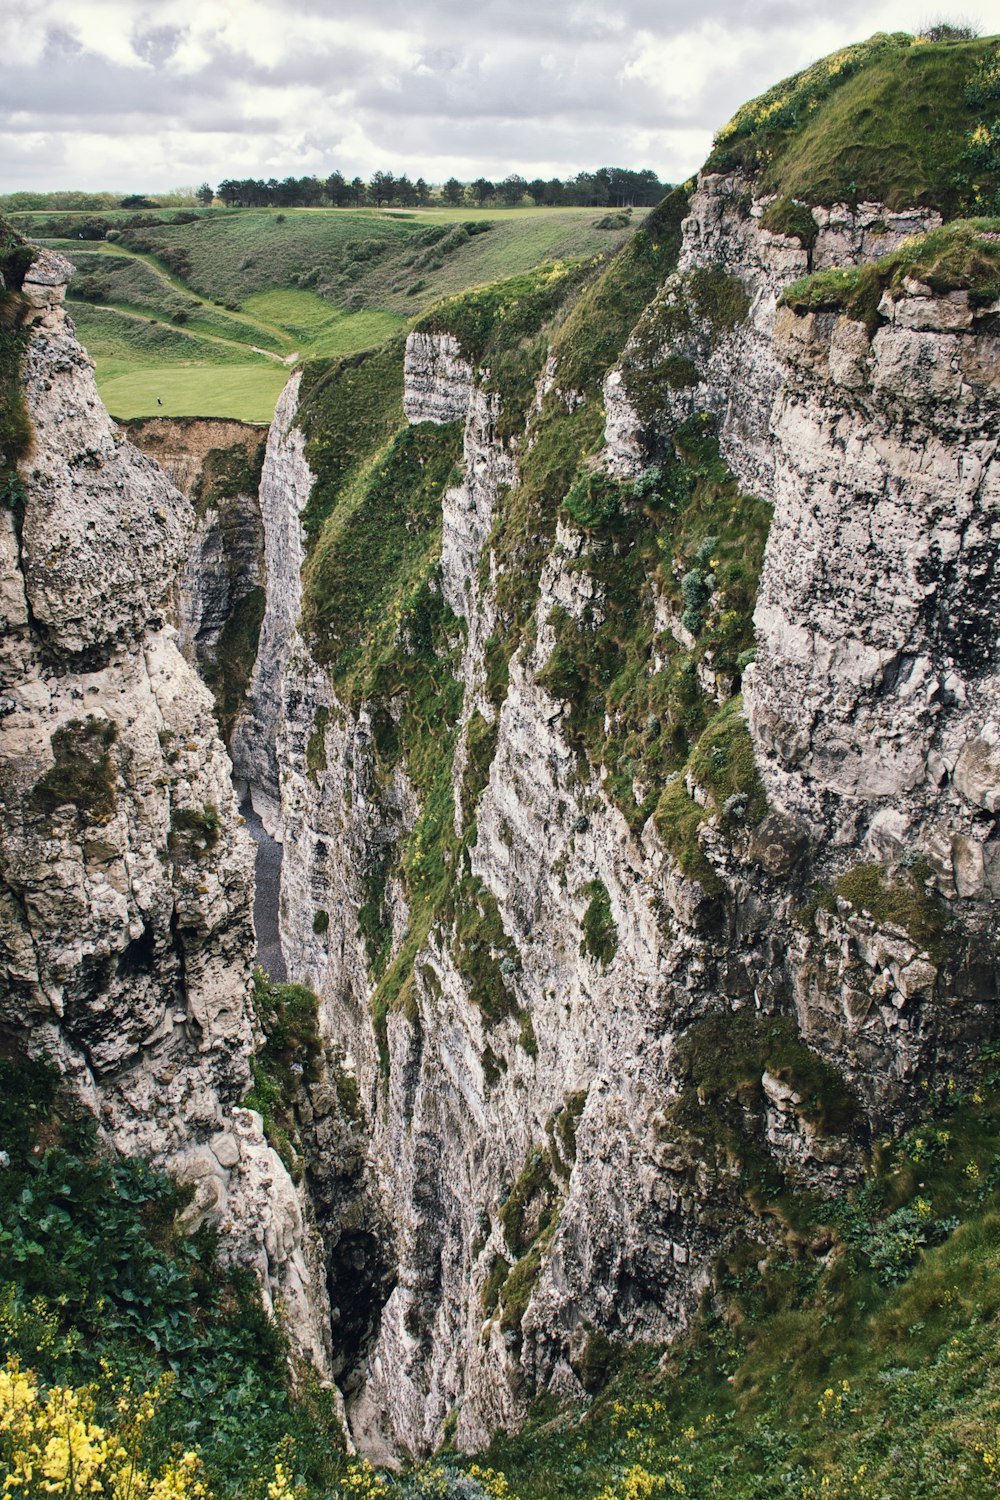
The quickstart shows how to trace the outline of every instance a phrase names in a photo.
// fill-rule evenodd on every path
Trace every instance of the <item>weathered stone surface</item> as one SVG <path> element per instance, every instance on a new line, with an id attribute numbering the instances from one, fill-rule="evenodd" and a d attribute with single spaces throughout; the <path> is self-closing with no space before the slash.
<path id="1" fill-rule="evenodd" d="M 9 511 L 0 513 L 0 1014 L 6 1048 L 49 1056 L 116 1148 L 148 1157 L 196 1184 L 195 1216 L 219 1224 L 222 1258 L 257 1267 L 265 1300 L 285 1302 L 293 1339 L 328 1370 L 329 1320 L 322 1266 L 311 1263 L 310 1236 L 300 1196 L 253 1114 L 236 1108 L 249 1087 L 253 1024 L 249 1002 L 254 855 L 236 808 L 229 761 L 214 724 L 210 695 L 180 654 L 163 612 L 191 527 L 191 507 L 158 466 L 121 437 L 98 399 L 90 365 L 59 305 L 60 295 L 34 323 L 26 357 L 27 401 L 36 440 L 21 472 L 26 495 L 21 549 Z M 60 294 L 67 267 L 43 262 L 47 285 Z"/>
<path id="2" fill-rule="evenodd" d="M 39 325 L 25 357 L 25 375 L 36 440 L 26 470 L 31 496 L 22 529 L 22 559 L 26 595 L 35 621 L 52 647 L 64 653 L 107 652 L 120 645 L 134 645 L 147 627 L 162 619 L 166 597 L 187 543 L 191 521 L 190 510 L 157 466 L 128 444 L 107 418 L 93 379 L 92 364 L 74 338 L 70 324 Z"/>
<path id="3" fill-rule="evenodd" d="M 404 410 L 409 423 L 429 422 L 444 423 L 465 419 L 472 391 L 472 368 L 463 355 L 457 338 L 450 334 L 430 334 L 417 332 L 409 335 L 406 342 L 404 373 Z"/>
<path id="4" fill-rule="evenodd" d="M 906 818 L 909 850 L 941 838 L 942 816 L 949 821 L 948 839 L 970 835 L 969 807 L 996 811 L 999 760 L 989 738 L 1000 690 L 993 622 L 1000 599 L 995 533 L 1000 513 L 1000 474 L 994 458 L 997 397 L 992 373 L 976 382 L 968 347 L 993 335 L 945 331 L 955 320 L 949 316 L 900 319 L 880 327 L 853 366 L 866 372 L 846 390 L 832 382 L 833 344 L 843 321 L 783 312 L 774 345 L 791 370 L 774 410 L 774 513 L 757 606 L 758 657 L 746 675 L 745 699 L 767 789 L 774 803 L 845 847 L 864 837 L 888 809 Z M 960 894 L 970 896 L 985 888 L 977 854 L 961 855 Z"/>
<path id="5" fill-rule="evenodd" d="M 305 440 L 301 431 L 293 426 L 302 374 L 293 375 L 278 401 L 269 434 L 259 495 L 260 510 L 264 526 L 264 566 L 268 583 L 267 602 L 249 694 L 250 708 L 235 729 L 231 748 L 236 776 L 250 785 L 254 806 L 271 836 L 281 840 L 280 784 L 275 739 L 279 724 L 283 675 L 301 607 L 301 570 L 304 554 L 299 518 L 314 480 L 304 456 Z"/>

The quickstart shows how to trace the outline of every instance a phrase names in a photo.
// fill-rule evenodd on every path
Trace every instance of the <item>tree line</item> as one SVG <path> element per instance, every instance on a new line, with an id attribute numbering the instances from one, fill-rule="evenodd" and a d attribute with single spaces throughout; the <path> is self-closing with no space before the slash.
<path id="1" fill-rule="evenodd" d="M 514 172 L 498 182 L 482 177 L 465 183 L 453 176 L 435 189 L 421 176 L 414 181 L 407 175 L 377 170 L 367 182 L 357 175 L 351 180 L 338 170 L 324 178 L 313 176 L 261 179 L 223 179 L 215 189 L 206 181 L 196 191 L 195 198 L 206 207 L 217 199 L 228 207 L 421 207 L 435 203 L 458 207 L 464 205 L 516 207 L 530 202 L 537 206 L 584 206 L 615 208 L 655 205 L 668 189 L 652 169 L 635 170 L 617 167 L 603 167 L 594 172 L 581 172 L 571 179 L 528 179 Z"/>

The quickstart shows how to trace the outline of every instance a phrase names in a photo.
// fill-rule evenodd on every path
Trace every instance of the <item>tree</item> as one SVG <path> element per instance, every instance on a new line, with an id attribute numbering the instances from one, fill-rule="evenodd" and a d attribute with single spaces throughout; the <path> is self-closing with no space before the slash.
<path id="1" fill-rule="evenodd" d="M 499 194 L 505 206 L 512 207 L 517 206 L 521 201 L 527 186 L 525 179 L 519 174 L 514 173 L 508 175 L 499 185 Z"/>
<path id="2" fill-rule="evenodd" d="M 391 204 L 396 188 L 396 182 L 392 173 L 380 171 L 376 171 L 372 176 L 370 183 L 370 193 L 376 207 L 381 207 L 383 203 Z"/>
<path id="3" fill-rule="evenodd" d="M 455 177 L 451 177 L 443 184 L 442 195 L 444 202 L 450 206 L 457 206 L 461 204 L 464 198 L 465 190 L 464 184 Z"/>
<path id="4" fill-rule="evenodd" d="M 394 181 L 394 195 L 402 206 L 413 206 L 417 201 L 417 193 L 414 185 L 405 173 Z"/>
<path id="5" fill-rule="evenodd" d="M 425 206 L 431 201 L 431 191 L 429 186 L 422 177 L 418 177 L 415 186 L 418 201 L 421 206 Z"/>
<path id="6" fill-rule="evenodd" d="M 334 170 L 328 177 L 325 184 L 325 194 L 329 201 L 336 207 L 343 207 L 350 200 L 350 189 L 342 173 L 338 170 Z"/>
<path id="7" fill-rule="evenodd" d="M 207 207 L 211 205 L 214 199 L 214 191 L 210 184 L 206 182 L 200 185 L 196 191 L 195 196 L 197 200 L 202 206 Z"/>
<path id="8" fill-rule="evenodd" d="M 495 190 L 494 185 L 490 180 L 480 177 L 471 184 L 472 193 L 478 206 L 482 206 L 488 199 L 493 197 Z"/>
<path id="9" fill-rule="evenodd" d="M 356 206 L 360 207 L 364 203 L 367 191 L 365 182 L 358 176 L 355 176 L 352 180 L 350 186 L 351 196 Z"/>

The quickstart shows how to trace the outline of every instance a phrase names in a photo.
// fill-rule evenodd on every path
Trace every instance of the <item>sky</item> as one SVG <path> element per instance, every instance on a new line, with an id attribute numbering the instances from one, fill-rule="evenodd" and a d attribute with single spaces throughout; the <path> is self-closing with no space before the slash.
<path id="1" fill-rule="evenodd" d="M 967 10 L 923 6 L 921 0 L 755 0 L 501 0 L 155 0 L 0 0 L 4 46 L 0 60 L 0 190 L 69 188 L 158 191 L 245 176 L 326 175 L 335 168 L 367 178 L 377 168 L 441 183 L 446 177 L 565 176 L 603 165 L 652 167 L 664 181 L 682 181 L 702 164 L 715 130 L 748 98 L 827 52 L 879 30 L 918 30 L 927 21 L 972 19 L 985 34 L 1000 32 L 1000 0 L 974 0 Z"/>

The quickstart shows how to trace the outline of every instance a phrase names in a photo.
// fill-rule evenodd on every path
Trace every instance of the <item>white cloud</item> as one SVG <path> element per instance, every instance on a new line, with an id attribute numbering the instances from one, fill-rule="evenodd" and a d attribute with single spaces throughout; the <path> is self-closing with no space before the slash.
<path id="1" fill-rule="evenodd" d="M 788 0 L 671 0 L 478 0 L 269 0 L 73 0 L 35 0 L 29 15 L 6 18 L 0 70 L 0 131 L 9 145 L 0 158 L 0 191 L 25 186 L 149 188 L 235 175 L 341 170 L 367 175 L 378 166 L 438 180 L 447 175 L 561 175 L 604 164 L 651 166 L 670 181 L 685 178 L 701 164 L 714 132 L 744 100 L 829 50 L 880 29 L 907 29 L 923 19 L 910 0 L 841 0 L 835 11 Z M 973 7 L 986 30 L 1000 27 L 1000 0 L 982 0 Z"/>

